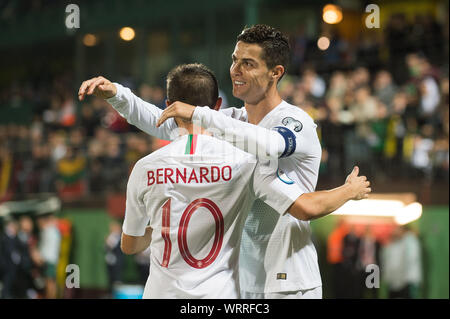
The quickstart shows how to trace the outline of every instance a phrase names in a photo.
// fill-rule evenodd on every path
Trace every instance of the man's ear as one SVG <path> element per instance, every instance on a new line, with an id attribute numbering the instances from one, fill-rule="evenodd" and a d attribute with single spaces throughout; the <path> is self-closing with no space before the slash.
<path id="1" fill-rule="evenodd" d="M 165 101 L 166 107 L 170 106 L 172 104 L 167 98 Z"/>
<path id="2" fill-rule="evenodd" d="M 223 100 L 222 99 L 221 97 L 218 97 L 216 104 L 214 108 L 214 110 L 218 111 L 219 110 Z"/>
<path id="3" fill-rule="evenodd" d="M 283 75 L 285 71 L 285 68 L 281 65 L 276 65 L 272 70 L 272 76 L 273 80 L 274 80 L 278 81 Z"/>

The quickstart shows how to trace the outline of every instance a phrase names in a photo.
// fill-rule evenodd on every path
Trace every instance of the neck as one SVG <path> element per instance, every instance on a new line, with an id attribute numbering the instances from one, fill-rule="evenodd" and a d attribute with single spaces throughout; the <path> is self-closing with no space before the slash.
<path id="1" fill-rule="evenodd" d="M 245 106 L 248 116 L 248 121 L 249 123 L 257 125 L 265 116 L 267 114 L 282 102 L 282 100 L 277 90 L 276 85 L 273 85 L 264 95 L 260 100 L 254 103 L 245 102 Z"/>
<path id="2" fill-rule="evenodd" d="M 176 122 L 179 130 L 179 134 L 180 136 L 190 134 L 198 134 L 211 135 L 208 131 L 204 129 L 200 126 L 195 125 L 191 123 L 185 122 L 181 120 L 175 119 Z"/>

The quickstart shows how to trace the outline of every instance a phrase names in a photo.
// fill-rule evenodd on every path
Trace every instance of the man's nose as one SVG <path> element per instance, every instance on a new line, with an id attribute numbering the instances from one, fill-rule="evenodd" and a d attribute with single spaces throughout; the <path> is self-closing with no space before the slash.
<path id="1" fill-rule="evenodd" d="M 240 64 L 238 63 L 233 63 L 233 65 L 231 67 L 230 71 L 232 75 L 241 75 L 241 71 Z"/>

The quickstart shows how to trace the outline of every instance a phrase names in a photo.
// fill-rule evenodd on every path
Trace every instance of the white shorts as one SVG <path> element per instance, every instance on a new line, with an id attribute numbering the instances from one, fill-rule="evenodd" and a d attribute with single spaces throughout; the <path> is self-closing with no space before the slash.
<path id="1" fill-rule="evenodd" d="M 258 293 L 241 291 L 241 298 L 244 299 L 322 299 L 322 287 L 321 286 L 306 290 L 292 291 L 272 293 Z"/>

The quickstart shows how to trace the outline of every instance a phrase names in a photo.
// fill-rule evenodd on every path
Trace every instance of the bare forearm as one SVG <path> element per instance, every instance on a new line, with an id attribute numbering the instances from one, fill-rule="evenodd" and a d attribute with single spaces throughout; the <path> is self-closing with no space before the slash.
<path id="1" fill-rule="evenodd" d="M 294 203 L 289 210 L 289 213 L 295 217 L 302 220 L 307 220 L 316 219 L 328 215 L 340 207 L 353 197 L 350 187 L 346 184 L 331 190 L 319 191 L 311 193 L 306 193 L 300 196 Z"/>
<path id="2" fill-rule="evenodd" d="M 121 247 L 122 251 L 126 254 L 136 254 L 141 252 L 148 248 L 151 242 L 152 228 L 148 226 L 146 229 L 145 234 L 142 236 L 137 237 L 133 236 L 129 236 L 122 233 Z"/>
<path id="3" fill-rule="evenodd" d="M 354 196 L 351 191 L 350 187 L 346 184 L 331 190 L 320 191 L 312 194 L 317 195 L 312 199 L 315 204 L 316 209 L 313 211 L 313 215 L 311 219 L 322 217 L 331 213 L 338 209 Z"/>
<path id="4" fill-rule="evenodd" d="M 151 242 L 152 229 L 149 227 L 147 227 L 144 236 L 140 238 L 139 239 L 136 246 L 136 253 L 139 253 L 147 249 L 149 246 Z"/>
<path id="5" fill-rule="evenodd" d="M 291 206 L 288 211 L 293 216 L 301 220 L 309 220 L 319 218 L 329 214 L 336 210 L 346 203 L 347 201 L 352 199 L 357 200 L 368 198 L 370 191 L 371 193 L 370 183 L 365 176 L 358 176 L 359 171 L 359 167 L 355 166 L 352 171 L 347 177 L 345 182 L 342 186 L 329 190 L 315 192 L 302 194 Z"/>

